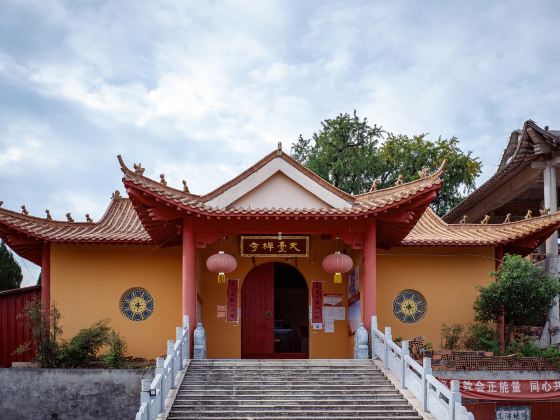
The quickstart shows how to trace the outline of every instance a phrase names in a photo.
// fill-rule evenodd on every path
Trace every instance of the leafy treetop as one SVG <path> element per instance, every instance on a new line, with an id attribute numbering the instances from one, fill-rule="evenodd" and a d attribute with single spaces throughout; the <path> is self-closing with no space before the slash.
<path id="1" fill-rule="evenodd" d="M 20 287 L 23 277 L 21 268 L 14 258 L 13 253 L 9 250 L 4 242 L 0 242 L 0 291 L 12 289 Z"/>
<path id="2" fill-rule="evenodd" d="M 368 191 L 375 179 L 379 181 L 378 188 L 393 186 L 399 175 L 403 175 L 403 180 L 407 182 L 419 178 L 418 172 L 425 168 L 432 172 L 440 166 L 445 158 L 447 166 L 442 178 L 443 186 L 437 199 L 433 202 L 432 207 L 439 215 L 443 215 L 460 202 L 464 196 L 474 190 L 476 177 L 481 173 L 481 161 L 470 152 L 463 152 L 459 147 L 457 138 L 429 140 L 426 133 L 410 137 L 400 134 L 387 133 L 378 126 L 369 124 L 366 118 L 362 119 L 355 112 L 351 114 L 340 114 L 333 119 L 327 119 L 321 123 L 321 129 L 308 140 L 300 135 L 298 141 L 292 145 L 292 156 L 297 160 L 337 187 L 351 194 L 360 194 Z"/>
<path id="3" fill-rule="evenodd" d="M 558 280 L 530 262 L 517 255 L 506 254 L 498 271 L 492 274 L 497 280 L 485 287 L 479 287 L 479 295 L 474 302 L 474 309 L 477 321 L 496 321 L 501 314 L 502 308 L 506 324 L 513 325 L 540 325 L 544 320 L 548 311 L 552 305 L 554 297 L 560 293 L 560 284 Z"/>

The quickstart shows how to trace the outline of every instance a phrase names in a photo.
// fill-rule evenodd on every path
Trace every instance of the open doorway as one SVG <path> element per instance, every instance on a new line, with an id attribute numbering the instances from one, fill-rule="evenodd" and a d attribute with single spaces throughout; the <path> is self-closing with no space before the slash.
<path id="1" fill-rule="evenodd" d="M 299 271 L 290 265 L 275 262 L 274 273 L 274 350 L 276 354 L 281 354 L 290 353 L 294 356 L 298 355 L 303 358 L 307 358 L 309 351 L 309 341 L 308 288 L 305 280 Z"/>
<path id="2" fill-rule="evenodd" d="M 242 358 L 308 358 L 309 350 L 309 301 L 307 284 L 304 278 L 298 270 L 290 265 L 282 263 L 266 263 L 256 267 L 248 273 L 243 283 L 241 294 L 241 352 Z"/>

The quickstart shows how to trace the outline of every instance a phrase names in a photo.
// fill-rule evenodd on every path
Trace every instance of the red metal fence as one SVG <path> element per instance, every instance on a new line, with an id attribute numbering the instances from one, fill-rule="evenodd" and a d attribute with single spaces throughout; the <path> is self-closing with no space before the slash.
<path id="1" fill-rule="evenodd" d="M 24 325 L 23 321 L 16 318 L 22 311 L 27 301 L 31 300 L 35 298 L 40 299 L 41 286 L 33 286 L 0 292 L 0 367 L 10 367 L 13 361 L 29 361 L 33 355 L 31 351 L 17 356 L 13 355 L 18 346 L 26 342 L 30 339 L 30 331 Z"/>

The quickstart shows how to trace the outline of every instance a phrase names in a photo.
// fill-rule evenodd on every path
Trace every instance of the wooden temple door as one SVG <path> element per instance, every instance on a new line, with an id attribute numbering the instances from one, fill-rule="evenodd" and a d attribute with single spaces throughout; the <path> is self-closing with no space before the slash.
<path id="1" fill-rule="evenodd" d="M 274 351 L 274 264 L 268 263 L 256 267 L 247 275 L 242 286 L 241 299 L 241 358 L 262 358 L 273 357 Z"/>

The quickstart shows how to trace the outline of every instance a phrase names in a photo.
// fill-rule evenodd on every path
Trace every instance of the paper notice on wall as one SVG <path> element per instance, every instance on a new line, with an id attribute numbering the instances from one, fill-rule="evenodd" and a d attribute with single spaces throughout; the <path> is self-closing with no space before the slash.
<path id="1" fill-rule="evenodd" d="M 323 328 L 323 323 L 312 323 L 312 329 L 315 330 L 322 330 Z"/>
<path id="2" fill-rule="evenodd" d="M 217 305 L 216 308 L 216 317 L 219 318 L 225 318 L 226 316 L 226 306 L 224 305 Z"/>
<path id="3" fill-rule="evenodd" d="M 325 333 L 334 333 L 334 320 L 330 319 L 325 319 L 324 325 L 324 329 Z"/>
<path id="4" fill-rule="evenodd" d="M 324 307 L 323 310 L 323 317 L 325 321 L 328 320 L 344 320 L 346 319 L 345 314 L 345 308 L 343 307 L 333 306 L 335 307 Z"/>
<path id="5" fill-rule="evenodd" d="M 324 306 L 342 306 L 342 301 L 343 297 L 342 294 L 325 294 L 324 297 Z"/>

